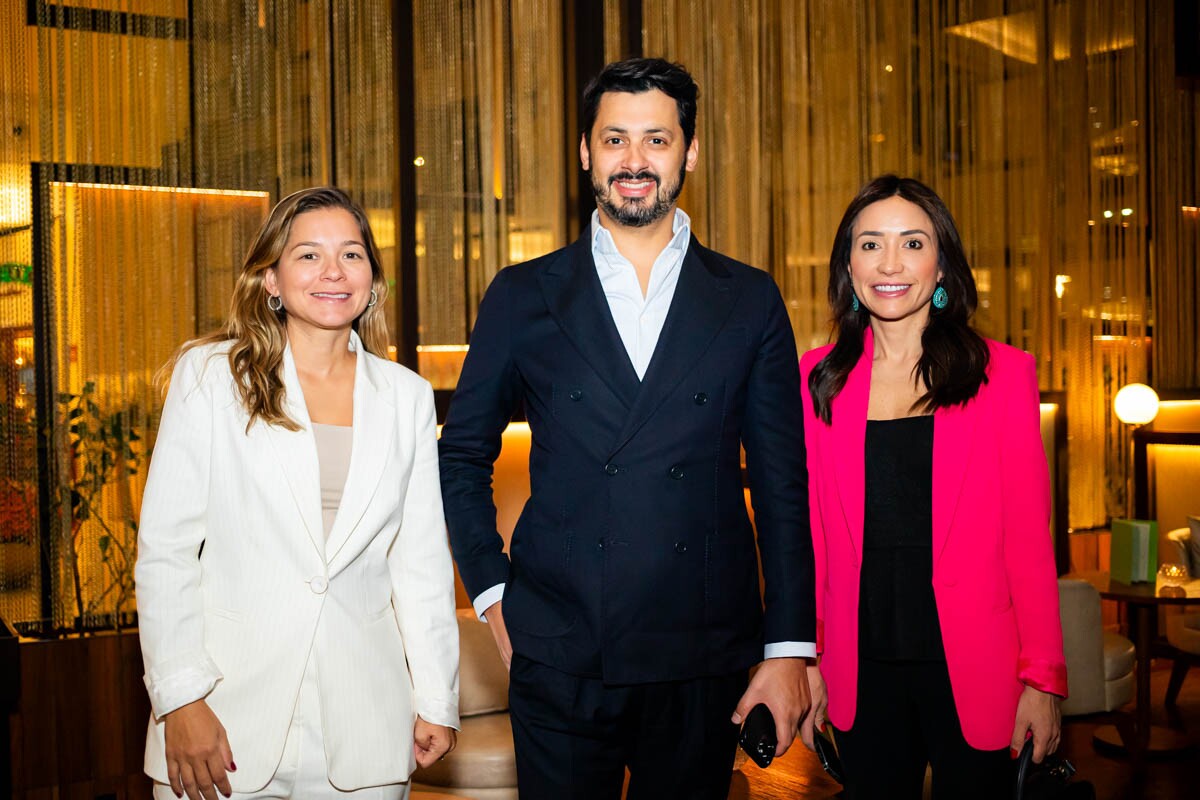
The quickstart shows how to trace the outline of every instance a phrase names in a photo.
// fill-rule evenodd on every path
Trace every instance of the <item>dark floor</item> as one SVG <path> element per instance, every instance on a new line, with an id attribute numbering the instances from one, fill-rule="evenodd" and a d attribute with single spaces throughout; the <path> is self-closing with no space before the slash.
<path id="1" fill-rule="evenodd" d="M 1066 720 L 1061 750 L 1078 768 L 1078 777 L 1091 781 L 1096 787 L 1098 800 L 1195 800 L 1200 797 L 1200 748 L 1195 747 L 1181 757 L 1153 761 L 1139 774 L 1128 759 L 1108 757 L 1097 752 L 1092 743 L 1092 735 L 1097 727 L 1113 722 L 1113 718 L 1080 717 Z M 764 771 L 748 761 L 735 772 L 729 800 L 804 800 L 836 797 L 840 787 L 825 776 L 814 755 L 802 746 L 796 746 Z M 1185 681 L 1176 712 L 1169 714 L 1162 704 L 1171 662 L 1158 661 L 1152 675 L 1153 718 L 1155 723 L 1186 732 L 1200 745 L 1200 668 L 1193 668 Z"/>

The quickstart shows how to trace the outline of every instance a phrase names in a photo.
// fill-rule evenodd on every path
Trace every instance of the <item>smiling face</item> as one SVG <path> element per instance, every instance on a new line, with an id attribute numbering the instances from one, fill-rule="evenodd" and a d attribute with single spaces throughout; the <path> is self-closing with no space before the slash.
<path id="1" fill-rule="evenodd" d="M 644 227 L 664 219 L 673 209 L 683 185 L 685 173 L 694 170 L 698 155 L 698 145 L 696 139 L 685 145 L 676 102 L 661 90 L 652 89 L 641 93 L 607 92 L 601 97 L 592 131 L 581 140 L 580 155 L 583 168 L 589 171 L 598 209 L 607 222 L 630 227 Z"/>
<path id="2" fill-rule="evenodd" d="M 264 285 L 268 293 L 281 299 L 286 312 L 289 332 L 303 327 L 312 330 L 349 330 L 352 324 L 365 310 L 370 299 L 373 273 L 362 231 L 351 213 L 341 208 L 323 208 L 298 214 L 294 219 L 282 254 L 277 265 L 265 272 Z"/>
<path id="3" fill-rule="evenodd" d="M 886 321 L 916 318 L 923 324 L 929 320 L 931 298 L 942 276 L 938 263 L 937 243 L 932 220 L 919 206 L 899 196 L 893 196 L 866 206 L 857 217 L 852 229 L 849 272 L 853 289 L 860 302 L 873 317 Z"/>

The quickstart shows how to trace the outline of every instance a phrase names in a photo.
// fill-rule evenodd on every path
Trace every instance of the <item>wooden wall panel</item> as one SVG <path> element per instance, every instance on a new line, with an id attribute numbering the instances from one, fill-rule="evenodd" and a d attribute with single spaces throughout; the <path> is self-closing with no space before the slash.
<path id="1" fill-rule="evenodd" d="M 136 632 L 118 634 L 112 633 L 62 640 L 24 641 L 19 645 L 22 689 L 17 713 L 11 717 L 13 776 L 12 796 L 21 800 L 48 798 L 91 800 L 150 800 L 150 781 L 142 773 L 143 746 L 149 703 L 141 679 L 141 657 Z"/>

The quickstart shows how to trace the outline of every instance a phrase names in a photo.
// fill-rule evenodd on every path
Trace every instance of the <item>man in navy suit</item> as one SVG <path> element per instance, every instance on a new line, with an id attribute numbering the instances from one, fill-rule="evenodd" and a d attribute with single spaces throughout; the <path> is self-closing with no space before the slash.
<path id="1" fill-rule="evenodd" d="M 797 355 L 784 304 L 770 275 L 705 248 L 691 235 L 689 218 L 675 206 L 686 175 L 700 157 L 695 132 L 697 86 L 684 68 L 659 59 L 634 59 L 609 65 L 584 90 L 580 159 L 592 180 L 597 206 L 588 230 L 571 246 L 499 272 L 482 300 L 468 353 L 440 440 L 443 498 L 454 556 L 478 615 L 487 620 L 510 670 L 510 702 L 521 798 L 619 799 L 626 766 L 630 770 L 630 799 L 726 798 L 739 725 L 754 705 L 766 702 L 775 717 L 781 754 L 810 705 L 804 659 L 815 655 L 814 581 Z M 507 557 L 497 530 L 490 480 L 504 427 L 521 406 L 532 429 L 531 494 L 516 526 Z M 744 446 L 758 539 L 745 507 L 740 451 Z"/>

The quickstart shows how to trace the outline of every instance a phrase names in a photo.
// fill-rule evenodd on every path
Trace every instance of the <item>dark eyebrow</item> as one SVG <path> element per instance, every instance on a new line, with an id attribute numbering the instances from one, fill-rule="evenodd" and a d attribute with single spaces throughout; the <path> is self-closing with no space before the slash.
<path id="1" fill-rule="evenodd" d="M 644 135 L 656 135 L 671 134 L 671 128 L 662 128 L 656 127 L 640 131 Z M 608 133 L 629 134 L 629 130 L 625 128 L 612 125 L 602 127 L 600 133 Z"/>
<path id="2" fill-rule="evenodd" d="M 919 229 L 911 229 L 900 232 L 900 236 L 921 235 L 925 236 L 927 238 L 931 238 L 927 231 Z M 865 236 L 873 236 L 880 237 L 884 235 L 883 232 L 877 231 L 863 231 L 855 236 L 856 239 Z"/>

